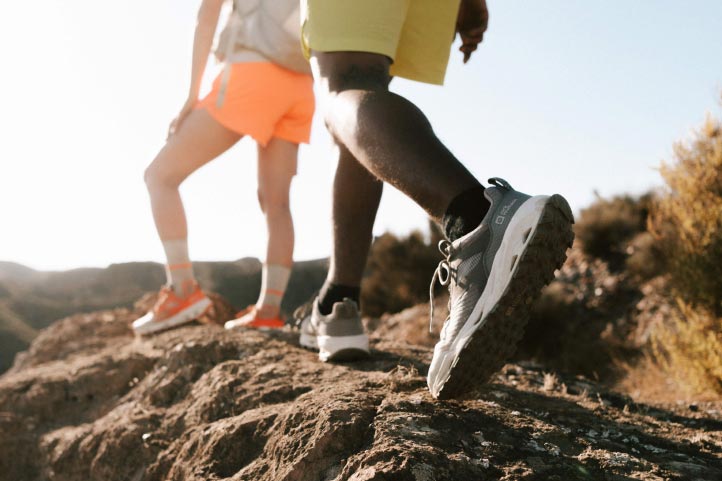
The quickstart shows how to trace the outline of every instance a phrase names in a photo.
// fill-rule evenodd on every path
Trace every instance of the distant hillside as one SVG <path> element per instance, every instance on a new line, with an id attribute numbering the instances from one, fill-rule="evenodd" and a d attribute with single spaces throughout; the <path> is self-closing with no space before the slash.
<path id="1" fill-rule="evenodd" d="M 11 262 L 0 261 L 0 282 L 7 280 L 17 282 L 28 281 L 43 275 L 41 273 L 23 265 Z"/>
<path id="2" fill-rule="evenodd" d="M 129 307 L 146 292 L 157 290 L 165 281 L 163 266 L 157 263 L 143 262 L 115 264 L 105 268 L 87 268 L 58 272 L 41 272 L 12 262 L 0 262 L 0 373 L 9 368 L 16 353 L 25 349 L 40 330 L 59 319 L 73 314 L 117 307 Z M 204 288 L 221 294 L 240 309 L 255 302 L 260 290 L 261 262 L 254 258 L 245 258 L 234 262 L 203 262 L 195 264 L 196 272 Z M 315 260 L 295 263 L 283 309 L 288 313 L 304 302 L 319 288 L 325 277 L 327 269 L 327 260 Z"/>
<path id="3" fill-rule="evenodd" d="M 25 350 L 36 336 L 38 332 L 28 325 L 8 308 L 3 305 L 3 290 L 4 286 L 0 285 L 0 373 L 10 367 L 15 353 Z"/>

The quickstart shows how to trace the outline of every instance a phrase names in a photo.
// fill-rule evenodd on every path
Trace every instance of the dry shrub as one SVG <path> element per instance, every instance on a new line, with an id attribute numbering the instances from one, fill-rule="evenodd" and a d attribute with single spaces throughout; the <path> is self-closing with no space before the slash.
<path id="1" fill-rule="evenodd" d="M 441 237 L 441 232 L 436 225 L 430 223 L 430 232 L 429 238 L 420 232 L 416 231 L 405 237 L 400 237 L 387 233 L 377 238 L 372 246 L 367 265 L 368 274 L 363 283 L 361 304 L 365 315 L 372 316 L 379 316 L 385 313 L 394 313 L 423 302 L 428 302 L 429 284 L 435 269 L 441 259 L 437 244 Z"/>
<path id="2" fill-rule="evenodd" d="M 652 335 L 652 351 L 655 359 L 666 372 L 670 373 L 681 386 L 686 387 L 690 394 L 700 394 L 712 391 L 722 395 L 722 318 L 715 316 L 711 311 L 688 304 L 681 300 L 677 300 L 677 307 L 667 321 L 659 325 Z"/>
<path id="3" fill-rule="evenodd" d="M 603 199 L 599 197 L 593 204 L 582 210 L 576 223 L 575 228 L 576 237 L 580 242 L 583 252 L 589 256 L 601 259 L 609 263 L 611 268 L 615 270 L 621 269 L 628 254 L 629 242 L 636 236 L 645 231 L 651 198 L 651 194 L 646 194 L 639 197 L 627 195 L 616 196 L 610 199 Z"/>
<path id="4" fill-rule="evenodd" d="M 667 185 L 666 191 L 653 206 L 649 223 L 650 231 L 655 235 L 666 258 L 673 288 L 685 301 L 711 309 L 716 315 L 722 314 L 722 218 L 722 129 L 719 121 L 709 117 L 690 143 L 678 143 L 675 147 L 675 164 L 662 164 L 661 171 Z"/>
<path id="5" fill-rule="evenodd" d="M 645 231 L 636 235 L 629 243 L 626 250 L 627 257 L 625 261 L 625 269 L 631 276 L 633 280 L 640 284 L 663 274 L 666 267 L 665 258 L 662 254 L 659 243 L 651 233 Z"/>
<path id="6" fill-rule="evenodd" d="M 661 171 L 667 187 L 651 209 L 649 228 L 658 241 L 659 247 L 666 260 L 673 302 L 677 305 L 656 328 L 652 335 L 652 356 L 674 378 L 681 382 L 692 392 L 712 391 L 722 393 L 722 268 L 722 131 L 720 122 L 709 117 L 689 143 L 680 143 L 675 146 L 675 164 L 662 164 Z"/>

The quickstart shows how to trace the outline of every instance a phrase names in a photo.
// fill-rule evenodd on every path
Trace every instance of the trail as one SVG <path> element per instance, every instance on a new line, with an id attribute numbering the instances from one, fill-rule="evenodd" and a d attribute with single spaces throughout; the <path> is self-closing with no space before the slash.
<path id="1" fill-rule="evenodd" d="M 375 339 L 371 361 L 345 365 L 321 364 L 314 354 L 299 347 L 294 333 L 227 332 L 215 325 L 190 326 L 147 339 L 134 339 L 127 324 L 143 310 L 116 309 L 68 317 L 45 329 L 0 381 L 0 479 L 9 481 L 290 480 L 532 480 L 722 480 L 722 404 L 653 406 L 637 404 L 586 379 L 548 372 L 533 365 L 509 365 L 469 400 L 435 402 L 426 390 L 424 377 L 431 355 L 430 348 Z"/>

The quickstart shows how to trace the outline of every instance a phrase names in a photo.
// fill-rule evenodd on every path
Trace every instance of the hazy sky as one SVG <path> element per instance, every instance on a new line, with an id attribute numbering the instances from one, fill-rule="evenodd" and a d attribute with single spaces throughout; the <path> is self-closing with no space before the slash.
<path id="1" fill-rule="evenodd" d="M 662 183 L 654 167 L 671 156 L 671 145 L 703 120 L 705 111 L 720 112 L 717 103 L 722 85 L 722 2 L 717 0 L 549 1 L 490 0 L 491 26 L 481 49 L 465 67 L 455 51 L 444 88 L 395 80 L 395 89 L 417 103 L 429 116 L 438 134 L 478 177 L 503 176 L 519 190 L 535 193 L 563 192 L 577 210 L 592 201 L 595 190 L 604 195 L 628 191 L 637 192 Z M 187 91 L 192 36 L 198 0 L 120 0 L 35 0 L 31 2 L 5 2 L 0 8 L 0 57 L 4 61 L 0 83 L 3 99 L 0 111 L 0 258 L 42 269 L 62 269 L 135 260 L 162 260 L 162 250 L 154 230 L 142 173 L 162 145 L 168 123 L 180 107 Z M 196 260 L 231 260 L 246 256 L 262 256 L 265 249 L 265 226 L 256 202 L 255 146 L 248 139 L 197 173 L 182 188 L 189 218 L 191 254 Z M 335 163 L 328 137 L 317 118 L 311 147 L 304 147 L 292 197 L 297 234 L 296 259 L 327 256 L 330 249 L 330 189 Z M 427 225 L 422 210 L 388 187 L 376 225 L 377 234 L 389 230 L 401 233 Z"/>

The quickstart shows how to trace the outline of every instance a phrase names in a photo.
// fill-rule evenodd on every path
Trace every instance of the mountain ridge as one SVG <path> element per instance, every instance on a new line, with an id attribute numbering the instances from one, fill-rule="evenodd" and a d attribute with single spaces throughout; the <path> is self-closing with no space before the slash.
<path id="1" fill-rule="evenodd" d="M 0 373 L 9 368 L 16 353 L 26 349 L 36 333 L 58 319 L 74 314 L 119 307 L 130 307 L 146 293 L 158 290 L 165 281 L 164 268 L 162 264 L 151 262 L 135 262 L 112 264 L 104 268 L 79 268 L 66 271 L 40 271 L 12 262 L 0 261 Z M 255 258 L 247 257 L 235 261 L 199 262 L 193 264 L 202 288 L 218 292 L 240 309 L 256 301 L 260 288 L 262 262 Z M 288 313 L 305 301 L 319 288 L 325 277 L 327 269 L 327 259 L 295 262 L 289 285 L 289 291 L 282 305 L 283 310 Z"/>

